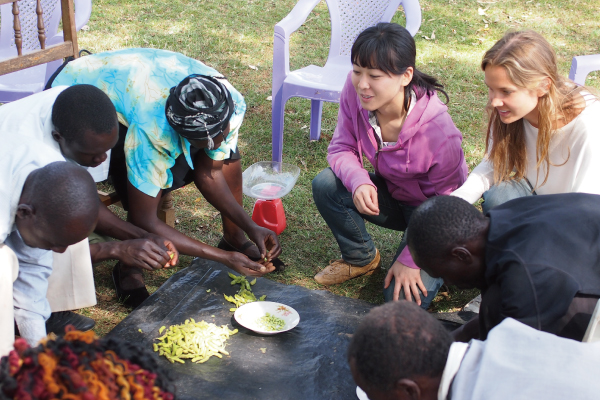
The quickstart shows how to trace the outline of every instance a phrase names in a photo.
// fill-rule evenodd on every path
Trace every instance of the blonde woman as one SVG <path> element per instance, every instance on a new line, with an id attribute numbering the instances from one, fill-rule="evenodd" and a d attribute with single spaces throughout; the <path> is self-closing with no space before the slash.
<path id="1" fill-rule="evenodd" d="M 597 175 L 600 170 L 600 103 L 590 92 L 558 74 L 555 54 L 550 44 L 539 34 L 533 31 L 508 32 L 486 53 L 481 64 L 489 91 L 487 145 L 485 158 L 472 172 L 465 183 L 451 194 L 473 203 L 483 196 L 483 209 L 484 213 L 495 206 L 517 197 L 535 194 L 550 194 L 572 192 L 600 194 L 600 180 Z"/>

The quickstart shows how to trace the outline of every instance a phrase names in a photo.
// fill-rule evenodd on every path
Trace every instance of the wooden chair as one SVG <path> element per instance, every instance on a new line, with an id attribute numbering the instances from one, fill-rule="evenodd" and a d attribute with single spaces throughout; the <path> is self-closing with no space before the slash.
<path id="1" fill-rule="evenodd" d="M 0 61 L 0 75 L 3 75 L 35 66 L 72 56 L 78 58 L 78 49 L 74 11 L 73 0 L 61 0 L 62 26 L 64 38 L 64 42 L 56 44 L 46 47 L 46 35 L 43 16 L 43 12 L 40 0 L 36 0 L 37 4 L 36 13 L 38 17 L 38 37 L 40 44 L 40 49 L 23 54 L 22 43 L 21 22 L 19 16 L 19 8 L 17 0 L 0 0 L 0 5 L 5 4 L 12 3 L 12 12 L 14 16 L 13 25 L 15 45 L 17 49 L 17 56 L 11 57 Z"/>
<path id="2" fill-rule="evenodd" d="M 158 208 L 157 213 L 158 218 L 164 222 L 169 226 L 174 227 L 175 223 L 175 212 L 173 204 L 172 191 L 163 196 L 160 203 Z M 102 191 L 98 191 L 101 202 L 107 206 L 114 205 L 122 207 L 119 197 L 116 192 L 111 193 L 107 193 Z"/>
<path id="3" fill-rule="evenodd" d="M 75 20 L 73 0 L 61 0 L 62 25 L 64 42 L 46 47 L 46 33 L 42 8 L 40 0 L 36 0 L 36 6 L 38 37 L 40 45 L 40 49 L 23 54 L 21 23 L 19 16 L 18 0 L 0 0 L 0 5 L 12 3 L 14 39 L 17 50 L 17 56 L 7 58 L 0 61 L 0 76 L 53 61 L 71 57 L 78 58 L 77 30 Z M 162 221 L 173 227 L 175 223 L 172 195 L 169 193 L 162 198 L 157 214 Z M 117 194 L 113 193 L 109 194 L 99 191 L 99 196 L 104 205 L 120 204 Z"/>

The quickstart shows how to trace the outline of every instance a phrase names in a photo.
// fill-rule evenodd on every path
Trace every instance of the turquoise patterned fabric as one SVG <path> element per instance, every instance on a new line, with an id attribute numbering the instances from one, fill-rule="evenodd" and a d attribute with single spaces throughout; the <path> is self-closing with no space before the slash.
<path id="1" fill-rule="evenodd" d="M 178 53 L 163 50 L 138 48 L 100 53 L 82 57 L 67 64 L 53 82 L 51 86 L 85 84 L 93 85 L 104 91 L 112 101 L 115 106 L 120 122 L 128 127 L 125 143 L 125 151 L 129 181 L 138 189 L 149 196 L 155 197 L 160 189 L 170 188 L 173 180 L 170 170 L 178 156 L 183 153 L 189 165 L 193 168 L 189 142 L 174 131 L 168 123 L 165 116 L 165 106 L 170 89 L 190 74 L 201 74 L 218 77 L 222 76 L 219 72 L 201 62 Z M 222 81 L 231 93 L 234 104 L 234 113 L 230 120 L 230 133 L 217 150 L 204 150 L 211 159 L 219 161 L 228 158 L 231 152 L 236 150 L 239 131 L 246 109 L 246 105 L 242 95 L 224 78 Z"/>

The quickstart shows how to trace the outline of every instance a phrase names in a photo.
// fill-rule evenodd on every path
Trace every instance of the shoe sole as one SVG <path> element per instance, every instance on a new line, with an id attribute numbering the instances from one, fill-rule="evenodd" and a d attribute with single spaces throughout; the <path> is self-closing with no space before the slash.
<path id="1" fill-rule="evenodd" d="M 364 276 L 370 276 L 374 274 L 376 272 L 381 269 L 379 264 L 378 266 L 362 274 L 351 277 L 345 280 L 340 282 L 330 283 L 325 283 L 319 282 L 316 277 L 316 276 L 313 278 L 316 282 L 324 286 L 330 286 L 340 284 L 359 277 Z"/>

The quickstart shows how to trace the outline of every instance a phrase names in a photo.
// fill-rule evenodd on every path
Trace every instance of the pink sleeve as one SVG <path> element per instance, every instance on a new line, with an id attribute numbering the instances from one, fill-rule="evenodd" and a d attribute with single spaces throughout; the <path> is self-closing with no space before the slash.
<path id="1" fill-rule="evenodd" d="M 356 104 L 351 104 L 354 96 L 356 96 L 354 89 L 349 74 L 347 80 L 341 94 L 337 125 L 332 139 L 328 148 L 328 154 L 327 159 L 330 166 L 334 173 L 342 182 L 348 191 L 353 195 L 355 190 L 361 185 L 368 184 L 375 187 L 370 178 L 367 170 L 363 167 L 362 162 L 361 155 L 358 148 L 359 132 L 356 132 L 355 127 L 356 119 L 358 118 Z"/>
<path id="2" fill-rule="evenodd" d="M 415 263 L 412 258 L 411 254 L 410 254 L 408 246 L 406 246 L 402 251 L 398 258 L 397 257 L 397 261 L 405 265 L 410 268 L 415 269 L 419 269 L 419 268 Z"/>

